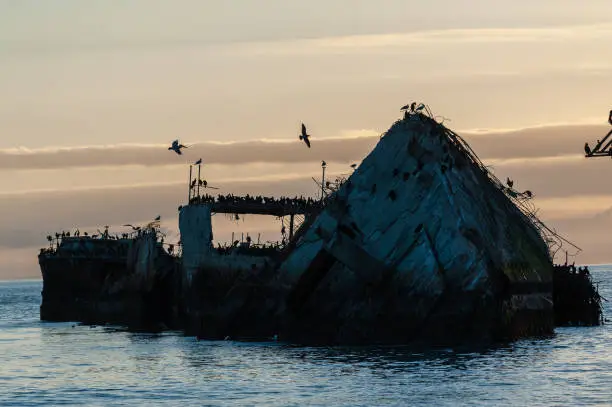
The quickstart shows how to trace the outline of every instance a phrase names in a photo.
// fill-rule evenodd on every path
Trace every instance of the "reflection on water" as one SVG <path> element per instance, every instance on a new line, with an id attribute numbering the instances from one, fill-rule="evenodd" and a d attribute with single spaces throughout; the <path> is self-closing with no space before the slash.
<path id="1" fill-rule="evenodd" d="M 441 349 L 426 351 L 400 347 L 301 347 L 278 343 L 241 343 L 228 341 L 206 342 L 174 332 L 150 334 L 129 332 L 119 327 L 107 326 L 88 327 L 70 323 L 42 323 L 38 319 L 41 286 L 39 282 L 0 283 L 0 404 L 13 405 L 84 404 L 91 405 L 160 404 L 177 405 L 434 405 L 607 405 L 612 399 L 612 358 L 607 350 L 612 336 L 610 326 L 587 328 L 560 328 L 552 338 L 532 339 L 480 349 Z M 604 296 L 611 297 L 612 274 L 595 269 L 594 274 Z M 606 303 L 606 317 L 612 315 L 610 304 Z"/>

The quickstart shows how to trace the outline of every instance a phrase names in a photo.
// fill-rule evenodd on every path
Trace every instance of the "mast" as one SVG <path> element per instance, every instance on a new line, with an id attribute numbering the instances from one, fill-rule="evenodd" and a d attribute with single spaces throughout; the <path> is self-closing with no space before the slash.
<path id="1" fill-rule="evenodd" d="M 191 190 L 192 174 L 192 165 L 190 165 L 189 170 L 189 175 L 188 190 L 189 188 L 188 195 L 188 205 L 191 201 L 192 194 Z"/>
<path id="2" fill-rule="evenodd" d="M 200 176 L 201 172 L 201 164 L 198 164 L 198 178 L 197 187 L 197 191 L 198 199 L 200 196 L 200 188 L 201 180 Z"/>
<path id="3" fill-rule="evenodd" d="M 326 162 L 324 161 L 322 161 L 322 173 L 321 192 L 321 201 L 322 203 L 324 198 L 325 178 Z"/>

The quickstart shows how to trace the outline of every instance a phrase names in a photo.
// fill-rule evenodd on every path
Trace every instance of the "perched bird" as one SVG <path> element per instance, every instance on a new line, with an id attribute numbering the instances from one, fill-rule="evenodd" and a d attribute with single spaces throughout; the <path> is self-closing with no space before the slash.
<path id="1" fill-rule="evenodd" d="M 589 147 L 588 142 L 586 142 L 584 146 L 584 150 L 587 156 L 590 156 L 592 152 L 590 146 Z"/>
<path id="2" fill-rule="evenodd" d="M 182 155 L 181 149 L 184 148 L 188 148 L 188 147 L 181 144 L 180 144 L 178 140 L 174 140 L 172 143 L 171 147 L 168 148 L 168 150 L 171 150 L 175 152 L 179 155 Z"/>
<path id="3" fill-rule="evenodd" d="M 406 104 L 408 105 L 404 105 L 400 110 L 400 111 L 402 110 L 406 110 L 410 108 L 410 104 Z"/>
<path id="4" fill-rule="evenodd" d="M 307 132 L 305 125 L 302 122 L 301 130 L 301 134 L 299 135 L 299 139 L 304 141 L 305 143 L 308 147 L 309 148 L 311 147 L 309 138 L 310 136 Z"/>
<path id="5" fill-rule="evenodd" d="M 513 180 L 511 180 L 508 176 L 506 182 L 509 188 L 512 188 L 513 186 Z"/>
<path id="6" fill-rule="evenodd" d="M 160 221 L 161 220 L 161 216 L 159 214 L 155 219 L 155 221 Z"/>
<path id="7" fill-rule="evenodd" d="M 324 167 L 327 165 L 326 161 L 323 160 L 321 166 Z"/>
<path id="8" fill-rule="evenodd" d="M 195 162 L 194 165 L 200 165 L 202 162 L 202 158 L 201 158 Z"/>
<path id="9" fill-rule="evenodd" d="M 357 165 L 358 164 L 354 163 L 349 166 L 354 169 L 355 169 Z"/>
<path id="10" fill-rule="evenodd" d="M 424 109 L 425 107 L 426 106 L 422 103 L 421 103 L 417 106 L 419 107 L 416 107 L 415 111 L 419 112 L 420 111 Z"/>

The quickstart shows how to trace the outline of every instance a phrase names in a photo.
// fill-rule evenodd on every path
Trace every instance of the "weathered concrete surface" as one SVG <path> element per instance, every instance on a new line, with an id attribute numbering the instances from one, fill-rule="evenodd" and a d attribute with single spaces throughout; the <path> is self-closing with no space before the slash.
<path id="1" fill-rule="evenodd" d="M 178 264 L 174 258 L 166 254 L 156 242 L 154 235 L 145 233 L 140 238 L 119 240 L 82 238 L 64 238 L 57 251 L 44 251 L 38 256 L 43 278 L 42 303 L 40 309 L 41 320 L 54 321 L 72 321 L 98 324 L 113 323 L 125 325 L 139 329 L 154 328 L 162 324 L 171 326 L 174 320 L 172 303 L 175 299 L 174 284 L 178 269 Z"/>
<path id="2" fill-rule="evenodd" d="M 248 256 L 220 256 L 210 247 L 208 229 L 202 232 L 201 225 L 209 226 L 210 211 L 201 205 L 183 207 L 179 226 L 184 243 L 183 287 L 186 313 L 193 331 L 207 337 L 279 335 L 280 339 L 311 343 L 388 343 L 486 341 L 552 332 L 552 265 L 547 246 L 536 228 L 461 146 L 447 129 L 423 115 L 412 115 L 394 124 L 352 176 L 328 202 L 326 208 L 290 248 L 290 252 L 274 259 L 258 259 Z"/>
<path id="3" fill-rule="evenodd" d="M 445 128 L 427 117 L 415 114 L 394 124 L 328 205 L 279 269 L 283 284 L 293 286 L 284 313 L 287 338 L 298 341 L 336 343 L 406 343 L 416 341 L 443 342 L 466 338 L 473 340 L 488 340 L 553 332 L 552 297 L 552 265 L 546 244 L 536 229 L 526 217 L 488 177 L 486 173 L 452 142 Z"/>
<path id="4" fill-rule="evenodd" d="M 228 336 L 246 338 L 269 338 L 278 328 L 274 314 L 278 308 L 276 289 L 269 281 L 274 277 L 275 263 L 274 259 L 264 256 L 245 255 L 234 253 L 221 254 L 211 246 L 211 211 L 209 205 L 199 204 L 182 207 L 179 216 L 179 224 L 183 246 L 181 285 L 181 324 L 187 332 L 211 339 L 222 339 Z"/>

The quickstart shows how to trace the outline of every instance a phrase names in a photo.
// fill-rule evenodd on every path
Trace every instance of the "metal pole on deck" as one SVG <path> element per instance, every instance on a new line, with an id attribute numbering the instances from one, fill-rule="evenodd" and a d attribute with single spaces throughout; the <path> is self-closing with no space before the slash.
<path id="1" fill-rule="evenodd" d="M 188 186 L 189 190 L 188 199 L 188 204 L 191 203 L 191 191 L 192 173 L 192 165 L 190 165 L 189 170 L 189 179 Z"/>
<path id="2" fill-rule="evenodd" d="M 290 215 L 290 224 L 289 237 L 289 241 L 292 241 L 293 237 L 294 227 L 294 215 L 292 212 Z"/>
<path id="3" fill-rule="evenodd" d="M 200 197 L 200 186 L 201 180 L 200 176 L 201 172 L 201 164 L 198 164 L 198 176 L 197 189 L 197 193 L 199 199 Z"/>
<path id="4" fill-rule="evenodd" d="M 324 161 L 322 161 L 322 173 L 321 192 L 321 202 L 323 201 L 324 197 L 325 179 L 326 162 Z M 292 223 L 293 225 L 293 222 Z"/>

